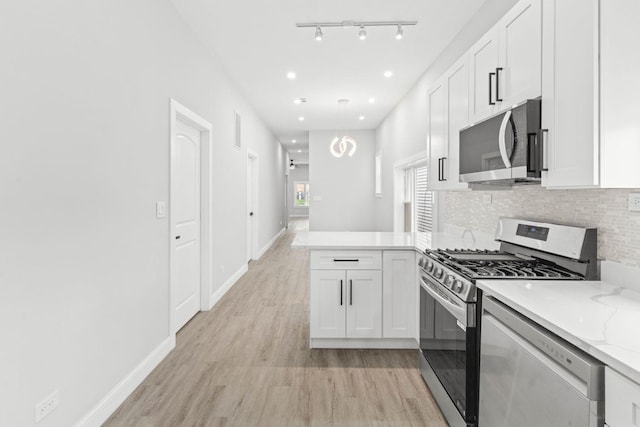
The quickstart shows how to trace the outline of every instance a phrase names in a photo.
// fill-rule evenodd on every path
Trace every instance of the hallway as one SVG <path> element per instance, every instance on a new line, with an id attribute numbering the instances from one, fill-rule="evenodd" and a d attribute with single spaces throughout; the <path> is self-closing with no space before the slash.
<path id="1" fill-rule="evenodd" d="M 298 426 L 330 425 L 335 426 L 447 426 L 416 368 L 416 352 L 407 350 L 312 350 L 308 349 L 309 321 L 308 250 L 289 248 L 297 230 L 306 228 L 308 221 L 291 221 L 289 229 L 260 260 L 251 262 L 249 270 L 211 311 L 198 313 L 178 334 L 176 347 L 108 420 L 104 426 Z"/>

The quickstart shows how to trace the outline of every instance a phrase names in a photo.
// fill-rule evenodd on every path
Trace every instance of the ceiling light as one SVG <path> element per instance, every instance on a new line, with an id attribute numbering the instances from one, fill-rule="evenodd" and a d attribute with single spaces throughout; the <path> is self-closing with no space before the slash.
<path id="1" fill-rule="evenodd" d="M 359 117 L 359 121 L 360 119 L 361 121 L 365 119 L 365 116 L 364 115 L 360 115 Z"/>
<path id="2" fill-rule="evenodd" d="M 300 149 L 299 148 L 298 153 L 301 153 L 303 151 Z"/>
<path id="3" fill-rule="evenodd" d="M 298 142 L 294 139 L 292 139 L 292 143 L 296 144 L 294 143 Z"/>
<path id="4" fill-rule="evenodd" d="M 397 31 L 395 37 L 397 40 L 401 40 L 403 37 L 403 33 L 402 26 L 400 25 L 397 26 Z"/>
<path id="5" fill-rule="evenodd" d="M 299 117 L 298 118 L 299 121 L 303 121 L 306 119 L 302 116 L 301 116 Z"/>
<path id="6" fill-rule="evenodd" d="M 294 72 L 288 72 L 286 76 L 287 76 L 288 79 L 292 80 L 296 78 L 296 73 Z"/>
<path id="7" fill-rule="evenodd" d="M 360 40 L 365 40 L 367 36 L 366 30 L 364 26 L 360 26 L 360 29 L 358 35 Z"/>
<path id="8" fill-rule="evenodd" d="M 301 102 L 300 98 L 298 98 L 293 101 L 295 105 L 296 104 L 300 104 Z"/>
<path id="9" fill-rule="evenodd" d="M 316 26 L 315 36 L 315 40 L 318 41 L 322 41 L 323 35 L 322 31 L 320 26 Z"/>
<path id="10" fill-rule="evenodd" d="M 371 97 L 372 98 L 369 98 L 368 102 L 372 104 L 375 103 L 375 98 Z"/>
<path id="11" fill-rule="evenodd" d="M 389 70 L 388 70 L 384 72 L 384 77 L 389 78 L 393 76 L 393 72 Z"/>

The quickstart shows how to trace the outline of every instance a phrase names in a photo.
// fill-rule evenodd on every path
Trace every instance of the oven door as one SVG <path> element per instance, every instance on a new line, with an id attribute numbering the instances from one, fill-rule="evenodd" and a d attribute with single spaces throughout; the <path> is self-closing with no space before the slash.
<path id="1" fill-rule="evenodd" d="M 425 274 L 420 273 L 420 348 L 424 363 L 423 375 L 450 425 L 474 425 L 477 419 L 478 393 L 478 331 L 476 327 L 476 304 L 463 302 Z"/>

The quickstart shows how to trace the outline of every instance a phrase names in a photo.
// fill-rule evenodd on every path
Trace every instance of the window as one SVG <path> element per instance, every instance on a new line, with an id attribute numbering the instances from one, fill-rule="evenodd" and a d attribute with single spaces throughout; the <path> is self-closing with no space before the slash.
<path id="1" fill-rule="evenodd" d="M 310 201 L 309 182 L 294 182 L 294 207 L 308 207 Z"/>
<path id="2" fill-rule="evenodd" d="M 421 166 L 413 168 L 414 178 L 414 225 L 413 230 L 419 232 L 425 232 L 432 231 L 433 215 L 434 193 L 431 191 L 427 191 L 427 166 Z"/>

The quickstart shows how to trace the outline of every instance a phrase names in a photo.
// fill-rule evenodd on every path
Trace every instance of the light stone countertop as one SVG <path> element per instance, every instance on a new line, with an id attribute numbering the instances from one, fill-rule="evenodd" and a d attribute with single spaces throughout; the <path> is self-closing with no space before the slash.
<path id="1" fill-rule="evenodd" d="M 478 287 L 484 291 L 485 295 L 491 295 L 525 316 L 640 384 L 640 290 L 603 281 L 569 281 L 483 280 L 477 282 Z"/>
<path id="2" fill-rule="evenodd" d="M 426 249 L 448 248 L 481 249 L 497 249 L 500 245 L 492 237 L 483 233 L 473 232 L 466 232 L 462 230 L 451 230 L 446 232 L 430 233 L 384 232 L 342 232 L 308 231 L 298 232 L 292 244 L 293 248 L 303 248 L 315 250 L 414 250 L 422 252 Z"/>

